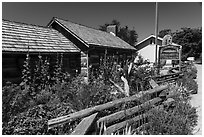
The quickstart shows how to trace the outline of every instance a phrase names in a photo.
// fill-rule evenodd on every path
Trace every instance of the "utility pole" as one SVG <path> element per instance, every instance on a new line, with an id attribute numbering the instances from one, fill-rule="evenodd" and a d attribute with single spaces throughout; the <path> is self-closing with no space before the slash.
<path id="1" fill-rule="evenodd" d="M 159 73 L 159 68 L 158 64 L 159 64 L 157 57 L 158 56 L 157 53 L 158 47 L 157 43 L 158 35 L 158 4 L 156 1 L 156 8 L 155 21 L 155 44 L 156 48 L 155 53 L 155 64 L 157 69 L 157 73 Z"/>

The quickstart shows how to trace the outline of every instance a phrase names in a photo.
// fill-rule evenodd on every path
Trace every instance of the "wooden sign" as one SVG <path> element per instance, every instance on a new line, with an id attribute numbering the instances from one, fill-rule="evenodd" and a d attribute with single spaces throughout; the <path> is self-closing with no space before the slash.
<path id="1" fill-rule="evenodd" d="M 159 53 L 160 59 L 176 60 L 180 60 L 180 46 L 169 45 L 167 46 L 163 46 L 159 47 Z"/>

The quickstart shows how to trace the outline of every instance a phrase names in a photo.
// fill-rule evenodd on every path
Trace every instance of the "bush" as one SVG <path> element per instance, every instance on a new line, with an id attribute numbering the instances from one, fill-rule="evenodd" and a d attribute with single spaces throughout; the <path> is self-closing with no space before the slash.
<path id="1" fill-rule="evenodd" d="M 3 126 L 3 134 L 12 135 L 10 134 L 21 135 L 25 135 L 52 134 L 60 134 L 62 127 L 58 127 L 49 131 L 48 130 L 47 123 L 49 119 L 64 115 L 74 112 L 75 111 L 70 108 L 69 104 L 62 103 L 54 99 L 48 103 L 44 105 L 40 104 L 30 108 L 27 110 L 15 116 L 11 117 L 7 125 Z"/>
<path id="2" fill-rule="evenodd" d="M 143 91 L 147 90 L 151 88 L 149 84 L 148 77 L 154 76 L 155 74 L 155 73 L 154 69 L 147 64 L 144 64 L 140 66 L 135 66 L 132 70 L 131 74 L 130 75 L 130 81 L 129 83 L 132 94 L 132 95 L 138 93 L 139 91 Z"/>
<path id="3" fill-rule="evenodd" d="M 176 106 L 172 111 L 168 111 L 159 109 L 155 109 L 151 110 L 149 119 L 150 127 L 152 128 L 147 129 L 147 133 L 153 135 L 161 135 L 159 134 L 166 135 L 187 135 L 192 134 L 193 128 L 195 125 L 196 117 L 196 109 L 191 107 L 189 104 L 186 104 L 179 102 Z"/>
<path id="4" fill-rule="evenodd" d="M 92 79 L 90 80 L 89 84 L 85 83 L 82 75 L 72 78 L 66 73 L 61 70 L 62 65 L 58 59 L 53 74 L 49 73 L 49 63 L 47 59 L 43 60 L 39 54 L 39 59 L 32 74 L 29 63 L 29 56 L 28 54 L 25 63 L 23 73 L 23 79 L 20 85 L 17 85 L 9 83 L 3 87 L 2 91 L 3 107 L 3 134 L 32 134 L 30 135 L 39 134 L 69 134 L 80 120 L 75 121 L 66 123 L 65 126 L 60 126 L 47 131 L 47 121 L 50 119 L 65 115 L 90 107 L 111 101 L 117 98 L 123 97 L 119 94 L 115 95 L 110 92 L 111 90 L 115 90 L 111 85 L 105 84 L 103 79 L 100 79 L 103 77 L 97 77 L 91 76 Z"/>
<path id="5" fill-rule="evenodd" d="M 43 60 L 39 55 L 39 62 L 37 62 L 34 73 L 30 74 L 29 57 L 28 56 L 24 66 L 25 66 L 23 73 L 23 80 L 21 84 L 17 85 L 9 83 L 2 88 L 2 100 L 3 104 L 2 108 L 3 114 L 2 116 L 3 120 L 3 126 L 2 130 L 3 134 L 33 135 L 36 134 L 70 134 L 78 123 L 80 122 L 80 119 L 72 121 L 49 130 L 47 128 L 47 124 L 48 120 L 54 118 L 65 115 L 90 107 L 112 101 L 113 100 L 121 98 L 125 96 L 122 92 L 114 92 L 118 90 L 108 82 L 109 77 L 118 83 L 121 84 L 120 76 L 122 72 L 118 70 L 118 65 L 111 62 L 111 58 L 107 61 L 110 63 L 106 66 L 101 66 L 98 74 L 90 75 L 90 79 L 88 84 L 84 82 L 84 77 L 81 75 L 71 78 L 69 74 L 63 72 L 61 68 L 63 64 L 58 59 L 53 74 L 47 73 L 49 69 L 49 64 L 48 60 Z M 196 120 L 197 116 L 194 108 L 189 105 L 189 90 L 192 89 L 185 86 L 196 88 L 190 85 L 192 77 L 186 74 L 186 78 L 181 81 L 182 85 L 178 90 L 174 91 L 175 95 L 174 98 L 176 101 L 177 106 L 171 109 L 153 109 L 151 112 L 149 121 L 151 126 L 144 131 L 147 134 L 190 134 L 193 128 L 196 124 Z M 135 94 L 142 90 L 146 90 L 150 88 L 146 78 L 155 74 L 155 70 L 148 65 L 141 65 L 140 61 L 140 65 L 133 68 L 128 78 L 130 87 L 131 95 Z M 137 104 L 131 103 L 118 106 L 109 110 L 103 111 L 103 116 L 133 106 L 138 105 L 138 102 L 134 102 Z M 124 65 L 122 74 L 124 74 L 128 67 Z"/>
<path id="6" fill-rule="evenodd" d="M 180 79 L 178 83 L 181 85 L 182 85 L 188 90 L 192 93 L 196 94 L 198 91 L 198 85 L 196 81 L 195 80 L 184 75 L 185 76 L 181 79 Z"/>
<path id="7" fill-rule="evenodd" d="M 15 84 L 8 84 L 2 88 L 2 100 L 3 106 L 2 104 L 3 118 L 3 124 L 4 124 L 10 120 L 10 118 L 24 111 L 30 107 L 34 106 L 36 104 L 32 101 L 32 97 L 29 94 L 28 90 L 26 89 L 22 90 L 20 86 L 18 86 Z"/>
<path id="8" fill-rule="evenodd" d="M 186 76 L 190 78 L 195 79 L 197 78 L 197 70 L 194 64 L 190 62 L 183 64 L 183 67 L 182 71 Z"/>
<path id="9" fill-rule="evenodd" d="M 168 94 L 172 94 L 172 98 L 174 99 L 174 105 L 166 106 L 164 107 L 154 108 L 148 112 L 149 117 L 148 118 L 148 126 L 145 127 L 142 132 L 143 133 L 150 135 L 191 135 L 194 128 L 197 124 L 197 120 L 198 116 L 196 113 L 196 108 L 191 106 L 189 100 L 190 102 L 189 91 L 185 89 L 187 88 L 181 86 L 176 88 L 171 86 L 170 87 L 169 89 L 170 93 Z M 176 90 L 171 90 L 174 89 Z"/>
<path id="10" fill-rule="evenodd" d="M 187 63 L 189 64 L 185 64 L 185 68 L 182 69 L 183 74 L 184 74 L 182 78 L 182 80 L 181 78 L 178 82 L 179 85 L 182 85 L 187 88 L 187 90 L 191 92 L 192 93 L 197 93 L 198 91 L 198 85 L 196 81 L 194 80 L 197 76 L 197 70 L 196 68 L 193 64 L 189 63 L 191 64 Z"/>

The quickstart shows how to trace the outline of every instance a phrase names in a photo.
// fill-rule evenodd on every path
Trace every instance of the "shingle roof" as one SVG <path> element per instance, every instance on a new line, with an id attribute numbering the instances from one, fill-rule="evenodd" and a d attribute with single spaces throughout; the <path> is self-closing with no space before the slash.
<path id="1" fill-rule="evenodd" d="M 118 37 L 111 34 L 110 33 L 99 30 L 82 25 L 68 21 L 62 19 L 56 18 L 52 19 L 59 23 L 65 27 L 73 33 L 79 38 L 83 41 L 90 45 L 98 46 L 102 46 L 114 48 L 125 49 L 136 50 L 136 49 Z"/>
<path id="2" fill-rule="evenodd" d="M 29 47 L 29 52 L 79 52 L 79 50 L 76 45 L 75 45 L 60 33 L 59 32 L 55 30 L 50 28 L 27 24 L 14 22 L 6 20 L 2 20 L 2 51 L 6 51 L 27 52 L 28 50 L 28 45 Z"/>

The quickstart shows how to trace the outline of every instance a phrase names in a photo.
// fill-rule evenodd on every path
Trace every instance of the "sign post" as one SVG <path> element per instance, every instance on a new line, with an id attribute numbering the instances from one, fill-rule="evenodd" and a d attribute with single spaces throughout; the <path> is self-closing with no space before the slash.
<path id="1" fill-rule="evenodd" d="M 164 59 L 175 60 L 180 60 L 180 46 L 168 45 L 167 46 L 163 46 L 159 47 L 159 49 L 160 59 Z"/>
<path id="2" fill-rule="evenodd" d="M 181 55 L 182 47 L 178 45 L 173 45 L 172 42 L 172 37 L 169 35 L 165 35 L 162 42 L 162 46 L 159 47 L 159 65 L 160 63 L 161 58 L 163 60 L 179 60 L 179 71 L 181 71 Z"/>
<path id="3" fill-rule="evenodd" d="M 157 69 L 157 74 L 159 74 L 159 59 L 157 59 L 157 55 L 158 49 L 157 51 L 158 47 L 157 42 L 158 36 L 157 32 L 158 34 L 158 4 L 156 1 L 156 9 L 155 22 L 155 44 L 156 48 L 155 53 L 155 65 Z"/>

